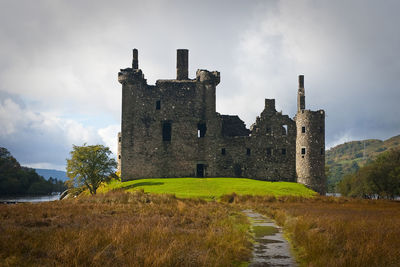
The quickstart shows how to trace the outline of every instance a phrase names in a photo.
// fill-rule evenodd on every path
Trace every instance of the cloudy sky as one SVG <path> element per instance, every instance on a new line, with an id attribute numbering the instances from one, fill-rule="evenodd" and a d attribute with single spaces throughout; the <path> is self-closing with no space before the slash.
<path id="1" fill-rule="evenodd" d="M 326 109 L 326 137 L 327 147 L 347 141 L 370 138 L 384 139 L 400 134 L 400 52 L 400 16 L 400 1 L 345 0 L 331 1 L 265 1 L 139 1 L 135 0 L 123 1 L 0 0 L 0 146 L 5 147 L 23 164 L 31 167 L 52 168 L 63 170 L 73 144 L 104 144 L 116 152 L 116 135 L 120 128 L 121 100 L 121 85 L 116 81 L 119 68 L 129 67 L 131 63 L 131 48 L 139 48 L 139 65 L 151 85 L 158 79 L 174 78 L 176 74 L 176 48 L 189 48 L 189 76 L 194 79 L 197 68 L 221 71 L 221 82 L 217 89 L 217 111 L 224 114 L 238 114 L 250 126 L 262 110 L 265 98 L 276 98 L 277 110 L 294 117 L 296 108 L 297 78 L 299 74 L 305 74 L 306 101 L 307 109 Z"/>

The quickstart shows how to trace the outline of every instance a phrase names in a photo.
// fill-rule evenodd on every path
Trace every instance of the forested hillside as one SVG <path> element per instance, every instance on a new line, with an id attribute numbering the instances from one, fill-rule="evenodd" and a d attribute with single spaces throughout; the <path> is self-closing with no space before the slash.
<path id="1" fill-rule="evenodd" d="M 66 189 L 63 182 L 56 179 L 50 178 L 46 181 L 42 176 L 38 175 L 34 169 L 21 166 L 19 163 L 6 148 L 0 147 L 0 195 L 34 195 L 49 194 L 56 191 L 60 192 Z"/>
<path id="2" fill-rule="evenodd" d="M 336 184 L 342 180 L 345 175 L 354 173 L 367 163 L 372 162 L 377 156 L 383 152 L 393 148 L 400 148 L 400 134 L 384 141 L 376 139 L 372 139 L 348 142 L 334 147 L 326 151 L 326 165 L 329 169 L 328 180 L 328 192 L 335 192 Z"/>

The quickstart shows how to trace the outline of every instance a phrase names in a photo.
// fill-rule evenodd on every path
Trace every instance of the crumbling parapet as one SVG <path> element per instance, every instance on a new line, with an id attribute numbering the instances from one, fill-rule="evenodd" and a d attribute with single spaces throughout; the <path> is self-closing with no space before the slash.
<path id="1" fill-rule="evenodd" d="M 196 80 L 202 83 L 209 84 L 211 84 L 215 86 L 219 84 L 220 82 L 220 72 L 216 71 L 213 71 L 211 72 L 207 70 L 199 69 L 196 72 Z"/>
<path id="2" fill-rule="evenodd" d="M 132 68 L 119 69 L 121 70 L 118 74 L 118 81 L 122 84 L 138 82 L 141 82 L 146 83 L 146 79 L 145 79 L 141 69 L 139 69 L 138 55 L 138 51 L 137 49 L 133 49 Z"/>

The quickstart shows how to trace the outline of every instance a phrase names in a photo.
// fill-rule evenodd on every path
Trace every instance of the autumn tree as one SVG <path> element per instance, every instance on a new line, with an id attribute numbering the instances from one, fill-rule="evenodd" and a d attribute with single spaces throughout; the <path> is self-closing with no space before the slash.
<path id="1" fill-rule="evenodd" d="M 73 146 L 73 149 L 70 153 L 71 158 L 67 160 L 67 175 L 70 179 L 66 182 L 70 188 L 87 188 L 93 196 L 95 193 L 102 182 L 106 182 L 115 176 L 114 171 L 117 166 L 117 162 L 113 158 L 109 158 L 112 153 L 109 148 L 102 145 L 96 145 L 88 146 L 85 144 L 82 146 Z"/>
<path id="2" fill-rule="evenodd" d="M 378 196 L 376 197 L 393 199 L 400 195 L 400 149 L 393 149 L 379 155 L 376 160 L 360 168 L 356 173 L 345 176 L 338 186 L 339 192 L 343 195 L 348 196 L 368 198 Z"/>

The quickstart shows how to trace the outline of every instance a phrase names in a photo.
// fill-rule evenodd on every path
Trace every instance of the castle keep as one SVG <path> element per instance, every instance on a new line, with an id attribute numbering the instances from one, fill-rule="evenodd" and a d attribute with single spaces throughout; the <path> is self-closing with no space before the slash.
<path id="1" fill-rule="evenodd" d="M 174 177 L 242 177 L 273 181 L 289 181 L 302 183 L 322 194 L 326 192 L 325 161 L 325 114 L 323 110 L 313 111 L 305 109 L 304 76 L 300 75 L 297 101 L 298 109 L 294 119 L 275 110 L 275 99 L 265 99 L 264 109 L 251 127 L 247 129 L 243 121 L 236 115 L 222 115 L 216 112 L 216 87 L 220 81 L 219 71 L 197 70 L 195 79 L 188 79 L 188 50 L 182 49 L 177 50 L 177 79 L 165 80 L 157 80 L 155 85 L 148 85 L 138 61 L 138 51 L 134 48 L 133 53 L 132 68 L 121 69 L 118 75 L 118 80 L 122 85 L 122 116 L 121 131 L 118 135 L 118 165 L 123 181 L 141 178 Z"/>

